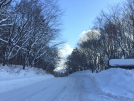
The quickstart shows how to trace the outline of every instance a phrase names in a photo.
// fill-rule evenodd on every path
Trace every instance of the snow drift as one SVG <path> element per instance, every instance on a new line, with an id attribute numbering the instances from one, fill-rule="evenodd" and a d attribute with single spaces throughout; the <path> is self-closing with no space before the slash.
<path id="1" fill-rule="evenodd" d="M 89 70 L 76 73 L 73 74 L 78 74 L 82 75 L 85 74 L 89 77 L 91 78 L 91 77 L 95 80 L 92 82 L 95 82 L 97 86 L 104 94 L 120 98 L 120 97 L 125 99 L 126 98 L 130 99 L 134 99 L 134 69 L 130 70 L 123 69 L 119 68 L 110 68 L 110 69 L 102 71 L 103 72 L 95 73 L 91 73 L 91 71 L 89 71 Z M 128 100 L 123 100 L 126 101 Z"/>

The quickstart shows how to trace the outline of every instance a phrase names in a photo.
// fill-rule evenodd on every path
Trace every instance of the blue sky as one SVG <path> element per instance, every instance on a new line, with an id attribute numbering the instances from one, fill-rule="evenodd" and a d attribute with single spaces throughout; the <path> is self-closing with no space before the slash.
<path id="1" fill-rule="evenodd" d="M 108 5 L 116 4 L 117 3 L 123 1 L 121 0 L 59 0 L 59 4 L 64 11 L 64 16 L 62 17 L 63 27 L 62 26 L 63 30 L 61 32 L 63 39 L 64 39 L 68 42 L 66 42 L 68 49 L 69 47 L 71 48 L 75 48 L 76 45 L 80 36 L 83 31 L 86 31 L 92 28 L 94 19 L 100 14 L 101 10 L 105 10 L 104 11 L 108 8 Z"/>

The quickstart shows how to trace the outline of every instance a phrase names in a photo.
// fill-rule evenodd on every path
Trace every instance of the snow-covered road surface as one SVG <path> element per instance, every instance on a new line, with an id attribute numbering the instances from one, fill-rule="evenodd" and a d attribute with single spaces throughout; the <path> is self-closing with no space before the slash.
<path id="1" fill-rule="evenodd" d="M 93 76 L 76 73 L 67 77 L 57 78 L 52 78 L 35 83 L 30 85 L 19 88 L 13 90 L 0 93 L 0 101 L 134 101 L 134 99 L 131 99 L 127 97 L 117 96 L 104 92 L 98 87 L 96 81 L 95 81 Z"/>

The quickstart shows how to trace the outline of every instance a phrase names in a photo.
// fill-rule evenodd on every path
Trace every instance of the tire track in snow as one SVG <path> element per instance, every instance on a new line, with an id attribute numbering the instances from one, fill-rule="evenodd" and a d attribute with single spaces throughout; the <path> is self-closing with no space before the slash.
<path id="1" fill-rule="evenodd" d="M 75 79 L 71 78 L 67 78 L 69 77 L 65 78 L 68 79 L 66 83 L 64 88 L 62 88 L 60 92 L 62 93 L 58 93 L 51 101 L 67 101 L 65 100 L 69 98 L 68 93 L 69 95 L 72 90 L 71 87 L 75 86 L 74 85 L 74 83 Z"/>
<path id="2" fill-rule="evenodd" d="M 51 82 L 51 79 L 47 80 L 48 81 L 45 80 L 41 81 L 34 84 L 29 85 L 18 89 L 5 92 L 1 93 L 0 94 L 0 99 L 1 97 L 0 101 L 25 101 L 26 99 L 36 95 L 41 92 L 42 92 L 47 88 L 52 85 L 53 85 L 53 84 L 45 86 L 43 86 L 44 84 L 45 83 L 50 80 Z"/>
<path id="3" fill-rule="evenodd" d="M 38 97 L 41 101 L 56 101 L 54 100 L 58 101 L 56 99 L 64 90 L 65 88 L 66 90 L 67 85 L 65 84 L 67 84 L 69 80 L 67 79 L 63 80 L 63 78 L 59 78 L 55 80 L 53 81 L 55 82 L 51 82 L 52 84 L 44 90 L 45 91 L 40 92 L 34 96 L 33 96 L 25 101 L 37 101 Z M 61 82 L 62 80 L 62 84 Z M 51 90 L 51 94 L 50 92 Z"/>

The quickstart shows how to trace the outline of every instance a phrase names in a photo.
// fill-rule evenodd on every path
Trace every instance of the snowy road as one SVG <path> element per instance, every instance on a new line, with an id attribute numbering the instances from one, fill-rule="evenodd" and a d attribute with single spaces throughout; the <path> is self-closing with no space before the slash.
<path id="1" fill-rule="evenodd" d="M 75 74 L 67 77 L 57 78 L 52 78 L 42 81 L 17 89 L 13 89 L 15 90 L 0 93 L 0 101 L 133 101 L 128 98 L 122 97 L 120 97 L 114 96 L 101 91 L 97 86 L 97 85 L 93 77 L 81 74 L 79 75 Z"/>

